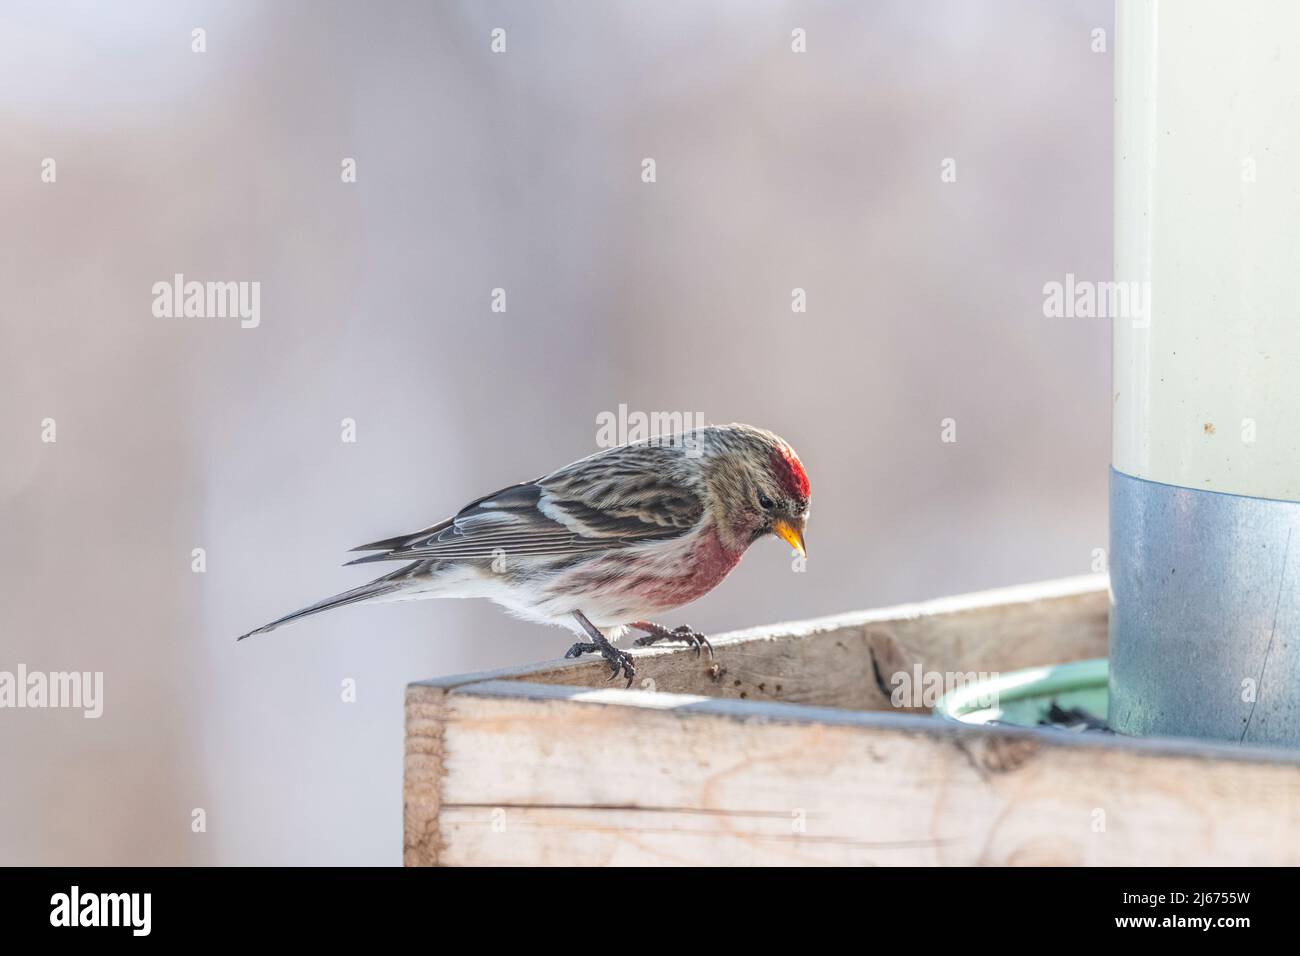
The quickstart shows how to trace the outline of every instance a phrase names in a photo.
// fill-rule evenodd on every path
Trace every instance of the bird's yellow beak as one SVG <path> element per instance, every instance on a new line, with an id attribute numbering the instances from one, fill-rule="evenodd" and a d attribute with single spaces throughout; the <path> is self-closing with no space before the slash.
<path id="1" fill-rule="evenodd" d="M 773 533 L 789 544 L 803 557 L 807 556 L 803 533 L 804 529 L 804 522 L 796 523 L 786 519 L 777 519 L 773 525 Z"/>

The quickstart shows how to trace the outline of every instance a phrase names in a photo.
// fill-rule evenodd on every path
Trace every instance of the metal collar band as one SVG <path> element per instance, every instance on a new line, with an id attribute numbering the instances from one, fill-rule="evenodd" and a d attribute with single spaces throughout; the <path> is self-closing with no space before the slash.
<path id="1" fill-rule="evenodd" d="M 1110 726 L 1118 732 L 1133 735 L 1190 736 L 1300 747 L 1300 503 L 1218 493 L 1147 481 L 1112 469 L 1110 487 L 1111 519 Z"/>

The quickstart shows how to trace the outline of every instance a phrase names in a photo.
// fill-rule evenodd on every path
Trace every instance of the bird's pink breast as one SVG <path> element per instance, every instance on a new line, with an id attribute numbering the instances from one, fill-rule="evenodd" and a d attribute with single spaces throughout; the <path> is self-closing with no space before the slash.
<path id="1" fill-rule="evenodd" d="M 711 529 L 700 534 L 680 572 L 662 576 L 646 577 L 636 582 L 634 593 L 643 598 L 648 605 L 670 608 L 698 599 L 718 585 L 738 564 L 744 553 L 743 549 L 731 549 L 724 545 L 716 530 Z"/>
<path id="2" fill-rule="evenodd" d="M 603 555 L 561 575 L 547 587 L 534 604 L 545 617 L 558 618 L 579 610 L 599 627 L 619 626 L 635 620 L 645 620 L 698 599 L 718 585 L 740 561 L 745 549 L 726 546 L 714 527 L 707 527 L 685 539 L 677 539 L 647 550 Z"/>

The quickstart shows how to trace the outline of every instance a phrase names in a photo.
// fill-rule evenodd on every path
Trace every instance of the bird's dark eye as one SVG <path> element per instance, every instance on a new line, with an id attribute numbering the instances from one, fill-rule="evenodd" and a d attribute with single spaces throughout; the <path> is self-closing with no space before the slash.
<path id="1" fill-rule="evenodd" d="M 761 507 L 766 510 L 771 510 L 773 507 L 773 501 L 765 495 L 760 493 L 758 496 L 758 502 Z"/>

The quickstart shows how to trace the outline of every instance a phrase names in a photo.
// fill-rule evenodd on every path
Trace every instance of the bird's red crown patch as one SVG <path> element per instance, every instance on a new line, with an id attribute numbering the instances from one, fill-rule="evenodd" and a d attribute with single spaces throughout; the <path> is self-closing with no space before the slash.
<path id="1" fill-rule="evenodd" d="M 801 499 L 808 499 L 811 493 L 810 482 L 805 469 L 794 450 L 787 445 L 783 445 L 774 455 L 774 471 L 781 479 L 787 493 Z"/>

